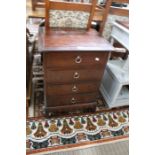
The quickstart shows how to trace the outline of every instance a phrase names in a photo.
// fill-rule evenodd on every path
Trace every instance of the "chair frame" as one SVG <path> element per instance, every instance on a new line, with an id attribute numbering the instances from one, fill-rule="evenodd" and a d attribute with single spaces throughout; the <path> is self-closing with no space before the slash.
<path id="1" fill-rule="evenodd" d="M 35 9 L 38 8 L 44 8 L 45 6 L 44 0 L 31 0 L 32 8 L 33 11 L 37 10 Z"/>
<path id="2" fill-rule="evenodd" d="M 76 11 L 81 11 L 90 12 L 90 14 L 87 26 L 87 31 L 91 26 L 91 22 L 93 18 L 94 13 L 97 1 L 98 0 L 92 0 L 92 1 L 91 5 L 90 3 L 69 2 L 57 1 L 46 0 L 45 9 L 46 13 L 45 14 L 45 25 L 46 29 L 47 29 L 51 28 L 49 26 L 49 11 L 50 9 L 57 10 L 61 10 Z"/>

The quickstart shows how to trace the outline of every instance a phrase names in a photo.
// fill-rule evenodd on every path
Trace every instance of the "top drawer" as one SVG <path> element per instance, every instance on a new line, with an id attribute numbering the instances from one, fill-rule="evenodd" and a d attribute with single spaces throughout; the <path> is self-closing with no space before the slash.
<path id="1" fill-rule="evenodd" d="M 68 68 L 86 68 L 90 67 L 94 68 L 101 67 L 103 68 L 103 65 L 105 65 L 107 61 L 108 55 L 110 53 L 106 52 L 63 52 L 46 52 L 48 53 L 44 53 L 44 67 L 51 68 L 51 69 Z"/>

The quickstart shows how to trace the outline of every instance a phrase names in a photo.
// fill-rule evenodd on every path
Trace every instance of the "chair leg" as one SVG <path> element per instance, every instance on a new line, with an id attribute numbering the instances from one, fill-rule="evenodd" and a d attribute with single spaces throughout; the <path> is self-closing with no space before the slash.
<path id="1" fill-rule="evenodd" d="M 32 8 L 33 11 L 35 11 L 36 0 L 31 0 Z"/>

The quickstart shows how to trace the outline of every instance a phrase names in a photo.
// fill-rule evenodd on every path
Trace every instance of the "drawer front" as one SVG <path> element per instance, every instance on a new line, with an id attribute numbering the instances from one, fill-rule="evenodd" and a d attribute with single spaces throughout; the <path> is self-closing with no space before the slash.
<path id="1" fill-rule="evenodd" d="M 83 93 L 96 92 L 100 89 L 99 88 L 100 83 L 79 83 L 75 84 L 70 84 L 66 85 L 68 84 L 60 85 L 47 85 L 47 90 L 46 88 L 47 95 L 59 95 L 72 94 Z"/>
<path id="2" fill-rule="evenodd" d="M 67 111 L 65 112 L 71 111 L 71 112 L 75 110 L 81 110 L 82 111 L 87 108 L 88 110 L 88 108 L 91 109 L 89 108 L 93 109 L 94 113 L 95 112 L 96 106 L 97 103 L 95 102 L 91 102 L 93 103 L 78 104 L 71 105 L 59 106 L 45 107 L 45 111 L 48 112 L 60 112 L 64 111 L 62 112 Z"/>
<path id="3" fill-rule="evenodd" d="M 109 52 L 63 52 L 53 52 L 51 53 L 45 53 L 44 56 L 44 66 L 48 68 L 56 69 L 71 68 L 90 68 L 90 66 L 93 67 L 102 67 L 106 64 L 108 57 Z"/>
<path id="4" fill-rule="evenodd" d="M 82 82 L 95 81 L 97 82 L 101 80 L 103 72 L 103 69 L 89 69 L 85 70 L 69 70 L 59 71 L 47 70 L 45 74 L 45 78 L 47 83 L 56 84 L 57 84 L 74 83 L 82 81 Z"/>
<path id="5" fill-rule="evenodd" d="M 72 93 L 72 95 L 56 96 L 47 96 L 47 106 L 51 107 L 52 106 L 57 106 L 70 105 L 74 105 L 83 103 L 96 102 L 98 97 L 99 97 L 98 94 L 99 93 L 90 93 L 88 94 L 77 94 L 73 95 Z"/>

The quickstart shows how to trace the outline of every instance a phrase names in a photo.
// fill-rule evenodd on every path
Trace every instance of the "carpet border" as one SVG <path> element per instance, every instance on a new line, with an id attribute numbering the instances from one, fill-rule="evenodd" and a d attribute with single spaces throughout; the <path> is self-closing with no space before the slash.
<path id="1" fill-rule="evenodd" d="M 68 151 L 82 149 L 91 147 L 100 145 L 105 144 L 111 143 L 119 141 L 127 140 L 129 139 L 129 135 L 125 135 L 123 136 L 119 136 L 111 138 L 104 139 L 94 140 L 96 141 L 83 142 L 79 144 L 69 144 L 61 146 L 57 146 L 50 148 L 44 148 L 35 150 L 27 151 L 26 150 L 26 155 L 43 155 L 43 153 L 52 153 L 57 152 Z"/>

